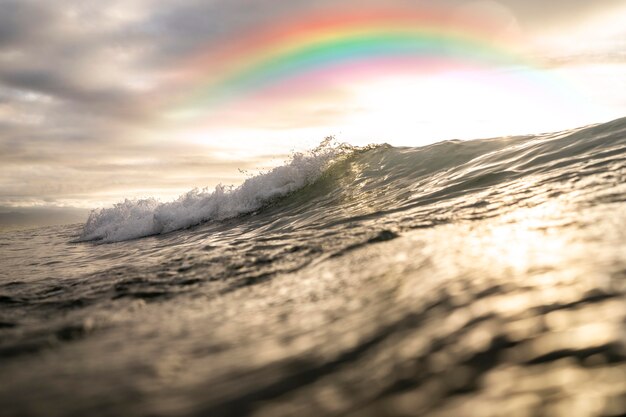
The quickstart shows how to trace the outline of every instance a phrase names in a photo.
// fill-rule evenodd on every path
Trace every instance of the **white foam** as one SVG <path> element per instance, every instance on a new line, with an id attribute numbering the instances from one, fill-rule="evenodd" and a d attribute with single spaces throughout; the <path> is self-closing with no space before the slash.
<path id="1" fill-rule="evenodd" d="M 126 200 L 111 207 L 92 211 L 83 229 L 80 240 L 84 241 L 95 240 L 106 242 L 113 242 L 126 240 L 173 231 L 211 220 L 223 220 L 258 210 L 273 199 L 289 194 L 315 181 L 335 158 L 349 150 L 347 146 L 330 146 L 331 138 L 327 138 L 318 148 L 305 153 L 295 153 L 286 164 L 249 178 L 236 188 L 219 185 L 211 192 L 208 188 L 200 189 L 193 189 L 172 202 L 161 203 L 154 199 Z"/>

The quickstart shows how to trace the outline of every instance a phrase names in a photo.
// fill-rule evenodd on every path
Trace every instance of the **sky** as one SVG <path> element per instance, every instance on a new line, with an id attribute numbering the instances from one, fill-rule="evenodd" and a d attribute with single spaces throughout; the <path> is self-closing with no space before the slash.
<path id="1" fill-rule="evenodd" d="M 314 147 L 327 135 L 357 145 L 382 142 L 404 146 L 417 146 L 452 138 L 466 139 L 561 130 L 626 116 L 626 0 L 499 0 L 378 1 L 176 0 L 0 0 L 0 214 L 12 221 L 8 213 L 64 208 L 88 209 L 106 206 L 127 198 L 155 197 L 167 201 L 193 188 L 239 183 L 249 174 L 279 164 L 292 152 Z M 365 10 L 436 11 L 448 26 L 443 34 L 468 38 L 477 29 L 479 44 L 502 51 L 486 58 L 467 54 L 453 63 L 419 59 L 397 60 L 370 65 L 332 65 L 319 71 L 282 69 L 266 79 L 255 75 L 262 71 L 254 59 L 271 57 L 274 40 L 262 36 L 285 27 L 298 28 L 318 16 L 351 16 Z M 275 43 L 293 41 L 297 49 L 297 34 L 288 33 Z M 260 41 L 261 47 L 240 47 Z"/>

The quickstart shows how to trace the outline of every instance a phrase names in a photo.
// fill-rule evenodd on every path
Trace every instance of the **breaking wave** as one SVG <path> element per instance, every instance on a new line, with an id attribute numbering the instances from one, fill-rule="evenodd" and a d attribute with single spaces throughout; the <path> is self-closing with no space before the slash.
<path id="1" fill-rule="evenodd" d="M 465 197 L 490 188 L 493 193 L 499 184 L 540 175 L 552 176 L 555 181 L 573 175 L 582 176 L 592 162 L 604 169 L 616 161 L 614 156 L 623 154 L 626 143 L 626 118 L 607 123 L 557 133 L 464 141 L 452 140 L 418 148 L 383 145 L 358 148 L 347 145 L 332 145 L 330 137 L 312 151 L 294 154 L 286 164 L 249 178 L 238 187 L 217 186 L 214 190 L 194 189 L 172 202 L 161 203 L 154 199 L 127 200 L 108 208 L 93 211 L 83 229 L 80 241 L 114 242 L 174 231 L 209 221 L 218 221 L 256 212 L 290 194 L 301 194 L 296 209 L 299 213 L 310 210 L 302 221 L 322 216 L 328 219 L 338 209 L 347 217 L 412 208 L 422 205 L 430 205 Z M 294 210 L 293 204 L 273 214 L 283 216 Z"/>
<path id="2" fill-rule="evenodd" d="M 247 179 L 238 187 L 219 185 L 212 191 L 207 188 L 191 190 L 174 201 L 162 203 L 153 198 L 136 200 L 126 200 L 109 208 L 96 210 L 91 213 L 80 237 L 81 241 L 99 240 L 105 242 L 121 241 L 178 230 L 210 220 L 222 220 L 253 212 L 275 199 L 284 196 L 313 182 L 320 176 L 332 161 L 354 149 L 347 145 L 331 145 L 332 138 L 329 137 L 314 150 L 303 153 L 295 153 L 286 164 Z"/>

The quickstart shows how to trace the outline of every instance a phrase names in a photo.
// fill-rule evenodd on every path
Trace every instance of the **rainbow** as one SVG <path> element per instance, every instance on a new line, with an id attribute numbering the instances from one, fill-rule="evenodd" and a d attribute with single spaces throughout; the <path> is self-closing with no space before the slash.
<path id="1" fill-rule="evenodd" d="M 322 80 L 343 74 L 351 79 L 370 73 L 405 71 L 415 73 L 462 68 L 533 67 L 516 50 L 517 39 L 505 35 L 493 22 L 454 14 L 442 9 L 406 10 L 371 9 L 363 11 L 320 13 L 297 18 L 292 17 L 287 21 L 269 28 L 255 30 L 241 36 L 224 40 L 218 45 L 196 53 L 176 70 L 176 89 L 184 92 L 174 99 L 173 110 L 185 109 L 187 115 L 195 117 L 226 101 L 273 89 L 293 92 L 309 88 Z"/>

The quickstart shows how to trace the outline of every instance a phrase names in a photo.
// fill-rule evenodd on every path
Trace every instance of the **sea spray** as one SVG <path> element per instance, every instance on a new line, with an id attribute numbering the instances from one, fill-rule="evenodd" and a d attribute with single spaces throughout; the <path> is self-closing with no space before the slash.
<path id="1" fill-rule="evenodd" d="M 222 220 L 253 212 L 272 201 L 295 191 L 317 180 L 333 161 L 352 152 L 358 148 L 345 144 L 337 144 L 332 137 L 328 137 L 313 150 L 294 153 L 285 164 L 246 179 L 240 186 L 236 187 L 219 184 L 212 190 L 208 188 L 194 189 L 182 195 L 174 201 L 162 203 L 153 198 L 134 200 L 126 200 L 111 207 L 92 211 L 84 227 L 79 240 L 84 241 L 97 240 L 103 242 L 121 241 L 178 230 L 211 220 Z"/>

